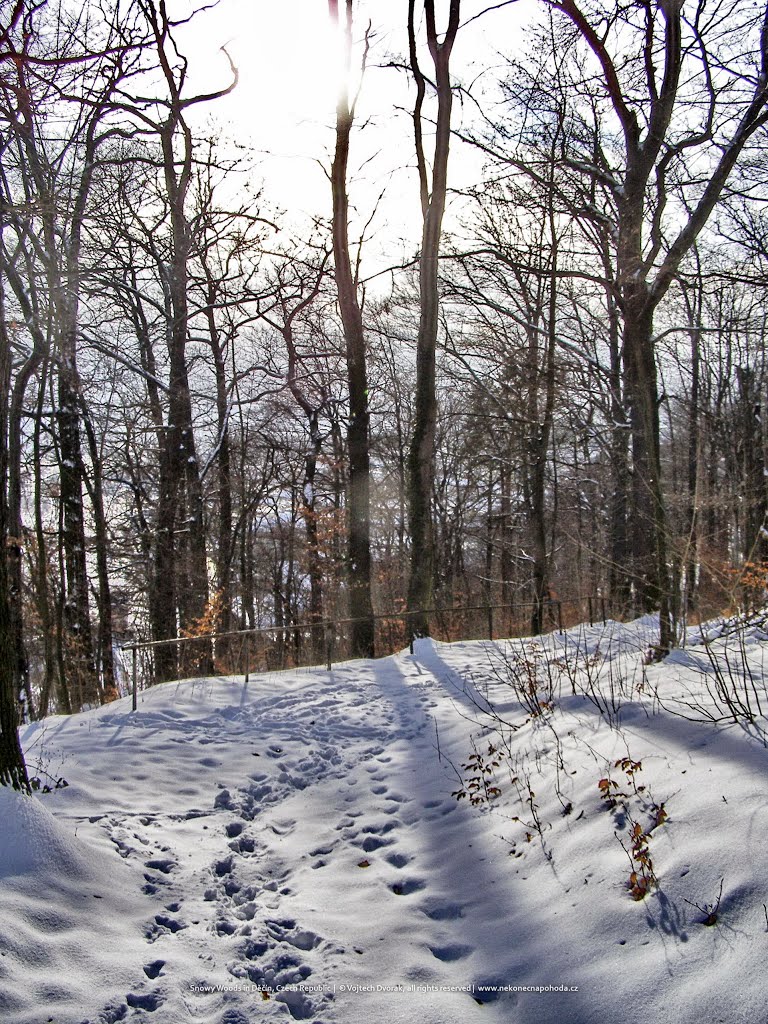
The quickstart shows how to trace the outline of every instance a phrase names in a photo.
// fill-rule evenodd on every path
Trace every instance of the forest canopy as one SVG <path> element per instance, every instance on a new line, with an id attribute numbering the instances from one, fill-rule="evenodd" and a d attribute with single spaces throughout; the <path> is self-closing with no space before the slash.
<path id="1" fill-rule="evenodd" d="M 766 556 L 766 122 L 768 118 L 768 10 L 742 0 L 499 3 L 411 0 L 387 12 L 368 0 L 327 3 L 329 80 L 335 82 L 315 170 L 324 176 L 325 208 L 286 192 L 259 151 L 259 103 L 249 106 L 250 123 L 225 126 L 216 119 L 247 70 L 231 45 L 209 54 L 207 70 L 186 56 L 190 33 L 216 24 L 217 7 L 159 0 L 0 0 L 0 469 L 2 473 L 0 595 L 0 781 L 23 786 L 14 723 L 111 701 L 126 686 L 122 644 L 269 628 L 271 665 L 323 660 L 329 622 L 353 619 L 344 636 L 349 656 L 371 656 L 438 627 L 453 637 L 479 628 L 546 630 L 563 615 L 660 613 L 660 654 L 674 645 L 688 616 L 715 613 L 748 599 Z M 157 680 L 237 667 L 233 640 L 196 646 L 193 662 L 174 644 L 151 648 L 142 667 Z"/>

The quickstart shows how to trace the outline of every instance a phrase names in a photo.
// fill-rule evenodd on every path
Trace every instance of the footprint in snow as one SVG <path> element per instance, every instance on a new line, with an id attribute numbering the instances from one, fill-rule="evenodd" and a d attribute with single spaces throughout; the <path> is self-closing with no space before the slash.
<path id="1" fill-rule="evenodd" d="M 242 964 L 246 975 L 251 982 L 261 988 L 274 989 L 279 986 L 292 985 L 299 985 L 306 981 L 312 973 L 312 969 L 292 953 L 283 950 L 272 960 L 264 962 L 261 958 L 257 963 L 250 959 Z M 230 973 L 235 973 L 231 966 Z"/>
<path id="2" fill-rule="evenodd" d="M 426 880 L 415 878 L 411 878 L 400 882 L 395 883 L 389 887 L 395 895 L 402 896 L 406 896 L 426 888 Z"/>
<path id="3" fill-rule="evenodd" d="M 148 943 L 153 943 L 159 939 L 162 935 L 174 934 L 188 927 L 186 923 L 176 919 L 166 914 L 159 914 L 155 916 L 154 921 L 145 929 L 145 938 Z"/>
<path id="4" fill-rule="evenodd" d="M 126 996 L 126 1002 L 128 1006 L 132 1008 L 154 1012 L 163 1004 L 164 1000 L 162 996 L 158 993 L 128 993 Z"/>
<path id="5" fill-rule="evenodd" d="M 308 951 L 319 945 L 322 941 L 321 937 L 308 929 L 299 928 L 294 920 L 288 919 L 276 920 L 266 919 L 265 924 L 269 936 L 277 941 L 285 942 L 297 949 Z"/>
<path id="6" fill-rule="evenodd" d="M 243 856 L 255 853 L 256 841 L 253 837 L 243 836 L 227 844 L 233 851 Z"/>
<path id="7" fill-rule="evenodd" d="M 355 840 L 354 844 L 366 852 L 373 852 L 383 847 L 394 844 L 394 839 L 378 836 L 369 835 L 361 840 Z"/>
<path id="8" fill-rule="evenodd" d="M 292 819 L 285 819 L 281 820 L 275 820 L 269 825 L 272 832 L 281 837 L 286 836 L 293 832 L 296 824 L 296 821 Z"/>
<path id="9" fill-rule="evenodd" d="M 233 935 L 237 932 L 238 926 L 235 922 L 225 919 L 216 922 L 214 928 L 217 935 L 224 936 L 229 936 Z"/>
<path id="10" fill-rule="evenodd" d="M 230 1008 L 225 1011 L 223 1016 L 221 1019 L 220 1024 L 251 1024 L 251 1020 L 241 1011 L 235 1008 Z"/>
<path id="11" fill-rule="evenodd" d="M 254 918 L 258 909 L 258 904 L 252 900 L 241 904 L 236 911 L 236 917 L 241 921 L 252 921 Z"/>
<path id="12" fill-rule="evenodd" d="M 379 824 L 372 824 L 363 826 L 361 830 L 365 834 L 385 835 L 390 832 L 398 826 L 399 822 L 393 821 L 389 821 Z"/>
<path id="13" fill-rule="evenodd" d="M 444 901 L 437 899 L 433 899 L 428 901 L 419 908 L 430 920 L 439 921 L 456 920 L 464 917 L 464 906 L 460 904 Z"/>
<path id="14" fill-rule="evenodd" d="M 254 960 L 259 959 L 267 953 L 272 947 L 268 942 L 253 940 L 248 940 L 242 949 L 243 958 L 250 960 Z"/>
<path id="15" fill-rule="evenodd" d="M 240 907 L 246 906 L 252 903 L 259 894 L 259 888 L 253 884 L 246 886 L 238 886 L 237 892 L 232 894 L 232 899 L 235 906 Z"/>
<path id="16" fill-rule="evenodd" d="M 233 868 L 233 859 L 231 855 L 216 862 L 213 867 L 216 876 L 220 878 L 231 873 Z"/>
<path id="17" fill-rule="evenodd" d="M 507 977 L 486 977 L 475 981 L 473 999 L 480 1005 L 501 1001 L 515 1005 L 519 1000 L 519 996 L 515 993 L 508 991 L 511 979 Z"/>
<path id="18" fill-rule="evenodd" d="M 320 1003 L 312 1000 L 304 992 L 285 990 L 291 986 L 298 986 L 306 982 L 313 970 L 289 950 L 281 950 L 275 946 L 275 940 L 268 942 L 248 940 L 241 950 L 241 961 L 228 965 L 228 970 L 236 977 L 246 976 L 252 984 L 265 989 L 281 989 L 275 997 L 275 1002 L 283 1002 L 293 1020 L 319 1020 Z M 312 948 L 320 938 L 311 934 L 293 930 L 294 949 Z M 279 922 L 271 922 L 274 931 L 281 929 Z M 279 938 L 278 942 L 291 941 L 286 938 Z"/>
<path id="19" fill-rule="evenodd" d="M 231 877 L 228 877 L 225 882 L 223 888 L 226 895 L 233 898 L 237 896 L 241 892 L 242 886 L 237 880 Z"/>
<path id="20" fill-rule="evenodd" d="M 402 869 L 409 863 L 411 859 L 408 855 L 400 853 L 390 853 L 385 859 L 389 864 L 398 869 Z"/>
<path id="21" fill-rule="evenodd" d="M 335 844 L 330 844 L 325 846 L 319 847 L 309 852 L 310 857 L 326 856 L 330 854 L 335 849 Z"/>
<path id="22" fill-rule="evenodd" d="M 145 867 L 152 870 L 159 871 L 166 875 L 170 874 L 173 869 L 177 866 L 176 862 L 169 858 L 159 859 L 150 859 L 144 863 Z"/>
<path id="23" fill-rule="evenodd" d="M 99 1014 L 93 1024 L 119 1024 L 117 1023 L 123 1021 L 127 1018 L 128 1007 L 126 1003 L 120 1003 L 119 1005 L 111 1004 L 107 1005 Z M 90 1024 L 90 1021 L 84 1021 L 83 1024 Z"/>
<path id="24" fill-rule="evenodd" d="M 464 959 L 474 952 L 474 948 L 470 946 L 461 944 L 448 944 L 441 946 L 429 946 L 430 952 L 438 959 L 445 962 L 453 962 Z"/>
<path id="25" fill-rule="evenodd" d="M 309 1020 L 316 1016 L 315 1004 L 310 1000 L 300 991 L 295 991 L 289 990 L 280 992 L 276 997 L 276 1001 L 282 1002 L 286 1005 L 291 1016 L 296 1020 Z"/>
<path id="26" fill-rule="evenodd" d="M 113 843 L 116 847 L 118 853 L 121 858 L 126 859 L 134 852 L 134 848 L 128 844 L 126 840 L 118 835 L 111 835 L 110 838 Z"/>

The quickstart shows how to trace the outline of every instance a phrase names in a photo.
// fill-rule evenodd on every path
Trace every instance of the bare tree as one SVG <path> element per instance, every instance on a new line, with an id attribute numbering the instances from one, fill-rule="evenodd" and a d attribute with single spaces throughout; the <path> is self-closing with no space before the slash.
<path id="1" fill-rule="evenodd" d="M 9 418 L 9 523 L 15 540 L 8 550 L 18 683 L 31 710 L 21 613 L 21 500 L 20 457 L 25 395 L 45 358 L 51 358 L 57 379 L 55 440 L 57 445 L 63 562 L 59 630 L 67 665 L 60 659 L 61 682 L 68 671 L 76 685 L 78 705 L 98 703 L 106 689 L 114 691 L 107 577 L 100 575 L 105 601 L 100 605 L 101 673 L 96 663 L 91 622 L 85 533 L 87 513 L 83 490 L 88 483 L 81 433 L 82 396 L 78 360 L 83 230 L 100 149 L 114 129 L 107 116 L 116 87 L 127 79 L 136 61 L 132 19 L 128 10 L 81 20 L 63 7 L 49 15 L 43 4 L 31 5 L 4 36 L 5 56 L 0 94 L 0 113 L 3 125 L 4 172 L 1 185 L 5 231 L 0 257 L 19 318 L 31 341 L 14 381 Z M 66 125 L 60 133 L 51 133 L 43 126 L 55 115 Z M 90 493 L 98 503 L 98 489 Z M 57 30 L 49 37 L 50 24 Z"/>
<path id="2" fill-rule="evenodd" d="M 356 279 L 350 255 L 349 228 L 348 169 L 351 133 L 354 121 L 357 96 L 350 98 L 348 81 L 352 63 L 353 0 L 345 0 L 343 23 L 340 17 L 338 0 L 329 0 L 329 12 L 333 23 L 344 39 L 344 73 L 336 107 L 336 146 L 331 171 L 333 210 L 333 246 L 336 283 L 345 340 L 349 397 L 349 418 L 347 430 L 347 442 L 349 465 L 347 499 L 348 537 L 348 580 L 350 609 L 354 619 L 352 626 L 352 652 L 356 657 L 372 657 L 374 653 L 374 624 L 371 591 L 370 496 L 370 422 L 365 335 Z M 362 68 L 364 72 L 369 43 L 370 23 L 365 38 Z"/>
<path id="3" fill-rule="evenodd" d="M 169 356 L 168 421 L 162 431 L 161 474 L 152 590 L 156 639 L 167 639 L 177 634 L 176 611 L 179 607 L 181 624 L 187 627 L 205 616 L 208 600 L 207 563 L 203 496 L 200 466 L 195 440 L 187 358 L 189 323 L 188 280 L 193 237 L 187 205 L 193 179 L 194 137 L 186 116 L 190 107 L 227 95 L 237 84 L 237 74 L 231 61 L 232 81 L 223 88 L 203 94 L 185 96 L 188 63 L 175 46 L 174 31 L 178 24 L 170 17 L 165 0 L 137 0 L 145 18 L 165 88 L 165 95 L 153 100 L 138 96 L 120 106 L 135 119 L 143 134 L 153 136 L 160 148 L 160 165 L 170 226 L 170 251 L 163 282 L 168 312 L 167 339 Z M 157 671 L 161 678 L 172 677 L 176 672 L 174 647 L 157 648 Z M 185 586 L 177 585 L 182 565 L 180 537 L 188 554 Z M 201 669 L 210 668 L 210 652 L 202 658 Z"/>
<path id="4" fill-rule="evenodd" d="M 447 27 L 442 40 L 438 39 L 434 0 L 424 0 L 427 43 L 434 67 L 437 104 L 434 150 L 430 181 L 423 135 L 423 106 L 428 83 L 417 59 L 416 0 L 409 0 L 408 25 L 410 63 L 417 90 L 413 118 L 423 223 L 419 270 L 420 306 L 417 346 L 416 389 L 413 429 L 408 461 L 408 487 L 411 551 L 407 601 L 410 632 L 414 635 L 428 635 L 429 619 L 423 610 L 432 605 L 434 585 L 434 537 L 430 503 L 434 476 L 434 454 L 437 407 L 435 380 L 436 353 L 439 319 L 438 269 L 443 217 L 446 203 L 448 158 L 451 129 L 452 89 L 450 74 L 450 57 L 459 27 L 460 0 L 451 0 Z"/>
<path id="5" fill-rule="evenodd" d="M 731 5 L 732 29 L 721 29 L 723 12 L 713 19 L 710 4 L 701 2 L 688 20 L 680 0 L 661 0 L 657 8 L 643 1 L 614 7 L 581 5 L 573 0 L 544 0 L 547 6 L 566 15 L 587 47 L 596 66 L 595 78 L 618 125 L 624 151 L 595 162 L 593 153 L 571 158 L 571 167 L 587 176 L 596 175 L 612 194 L 615 205 L 616 245 L 616 293 L 623 319 L 624 366 L 632 436 L 633 490 L 631 533 L 635 578 L 645 608 L 660 607 L 660 652 L 674 643 L 666 509 L 660 461 L 659 393 L 654 336 L 654 312 L 668 291 L 681 264 L 710 219 L 747 144 L 768 121 L 768 7 L 758 19 L 738 17 L 739 5 Z M 673 201 L 682 176 L 694 182 L 689 162 L 706 148 L 717 154 L 703 182 L 683 205 Z M 737 31 L 743 41 L 754 35 L 758 39 L 739 67 L 727 51 Z M 664 216 L 669 205 L 675 212 L 671 224 Z"/>
<path id="6" fill-rule="evenodd" d="M 282 336 L 287 355 L 286 380 L 288 390 L 304 417 L 308 436 L 304 454 L 304 469 L 300 492 L 300 506 L 305 528 L 307 547 L 307 571 L 310 586 L 309 609 L 313 656 L 318 659 L 322 657 L 324 639 L 322 625 L 324 611 L 323 588 L 323 567 L 320 552 L 317 491 L 317 470 L 324 439 L 321 420 L 331 400 L 324 355 L 316 332 L 310 330 L 310 346 L 299 344 L 302 323 L 320 293 L 327 272 L 326 268 L 330 251 L 318 248 L 316 252 L 309 252 L 307 261 L 295 256 L 277 266 L 275 272 L 273 308 L 262 313 L 262 319 Z M 366 650 L 359 656 L 371 656 L 372 652 Z M 355 634 L 353 645 L 360 638 Z"/>
<path id="7" fill-rule="evenodd" d="M 0 784 L 24 791 L 29 791 L 29 784 L 25 762 L 18 735 L 18 705 L 14 667 L 17 657 L 17 640 L 12 626 L 9 596 L 8 564 L 5 557 L 0 557 Z M 7 505 L 6 499 L 8 454 L 8 422 L 6 397 L 10 386 L 11 368 L 11 349 L 5 327 L 5 310 L 0 289 L 0 399 L 0 543 L 5 547 L 8 541 Z"/>

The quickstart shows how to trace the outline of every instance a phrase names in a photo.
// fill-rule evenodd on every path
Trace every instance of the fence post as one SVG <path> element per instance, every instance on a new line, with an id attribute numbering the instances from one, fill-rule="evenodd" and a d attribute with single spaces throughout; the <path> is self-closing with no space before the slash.
<path id="1" fill-rule="evenodd" d="M 246 633 L 244 641 L 245 667 L 244 679 L 245 683 L 249 683 L 250 654 L 250 634 Z"/>
<path id="2" fill-rule="evenodd" d="M 590 595 L 588 598 L 588 613 L 589 623 L 590 627 L 593 626 L 593 603 Z"/>
<path id="3" fill-rule="evenodd" d="M 559 599 L 557 602 L 558 628 L 559 634 L 563 634 L 562 612 L 562 603 Z"/>
<path id="4" fill-rule="evenodd" d="M 332 669 L 333 647 L 333 630 L 330 623 L 326 623 L 324 631 L 325 635 L 326 659 L 327 669 L 330 673 Z"/>
<path id="5" fill-rule="evenodd" d="M 137 649 L 134 645 L 132 649 L 132 710 L 136 711 L 137 709 Z"/>

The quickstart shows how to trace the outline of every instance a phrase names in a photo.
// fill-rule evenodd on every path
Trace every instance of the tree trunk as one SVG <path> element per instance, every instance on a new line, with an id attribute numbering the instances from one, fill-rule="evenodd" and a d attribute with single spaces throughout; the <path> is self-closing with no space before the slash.
<path id="1" fill-rule="evenodd" d="M 323 619 L 323 574 L 320 556 L 315 487 L 316 467 L 322 444 L 322 436 L 319 429 L 317 412 L 310 417 L 309 427 L 310 435 L 310 445 L 305 458 L 305 469 L 302 490 L 302 515 L 305 525 L 307 548 L 308 571 L 310 587 L 309 621 L 312 626 L 311 635 L 311 643 L 313 658 L 319 661 L 324 655 L 324 632 L 321 624 Z"/>
<path id="2" fill-rule="evenodd" d="M 56 629 L 56 617 L 51 605 L 51 589 L 49 581 L 48 549 L 45 530 L 42 471 L 41 436 L 44 406 L 46 398 L 46 368 L 44 363 L 38 394 L 37 413 L 35 418 L 33 442 L 35 534 L 37 556 L 35 590 L 43 647 L 44 671 L 43 683 L 37 709 L 39 717 L 45 717 L 48 713 L 49 702 L 54 690 L 59 712 L 69 715 L 72 710 L 67 680 L 63 672 L 58 671 L 59 663 L 57 656 Z"/>
<path id="3" fill-rule="evenodd" d="M 671 592 L 667 554 L 667 532 L 666 511 L 661 479 L 659 427 L 659 400 L 653 334 L 653 309 L 644 288 L 638 287 L 637 292 L 625 298 L 623 339 L 627 393 L 629 401 L 632 439 L 632 501 L 630 515 L 632 563 L 637 599 L 640 609 L 647 612 L 658 609 L 660 616 L 660 653 L 668 651 L 673 643 Z"/>
<path id="4" fill-rule="evenodd" d="M 553 215 L 550 208 L 550 257 L 546 347 L 544 355 L 543 368 L 539 366 L 537 334 L 531 331 L 530 347 L 528 417 L 529 421 L 528 458 L 529 525 L 531 530 L 533 557 L 534 608 L 532 618 L 532 634 L 541 634 L 545 628 L 544 609 L 548 606 L 550 595 L 549 560 L 547 548 L 546 465 L 553 425 L 555 395 L 557 288 L 558 247 Z M 544 389 L 543 409 L 539 408 L 539 382 L 543 374 Z"/>
<path id="5" fill-rule="evenodd" d="M 17 655 L 8 596 L 9 586 L 7 560 L 4 556 L 0 558 L 0 785 L 9 786 L 20 791 L 29 791 L 29 784 L 25 762 L 18 735 L 18 704 L 16 691 L 14 666 L 17 660 Z M 0 340 L 0 384 L 2 399 L 0 403 L 0 551 L 5 551 L 8 539 L 8 525 L 6 500 L 8 449 L 7 397 L 10 385 L 11 365 L 11 355 L 3 319 Z"/>
<path id="6" fill-rule="evenodd" d="M 23 709 L 22 719 L 35 718 L 30 682 L 29 665 L 24 639 L 22 554 L 23 548 L 21 451 L 22 447 L 22 421 L 24 413 L 24 401 L 29 383 L 45 356 L 44 339 L 39 331 L 33 331 L 33 350 L 18 371 L 13 385 L 9 379 L 3 381 L 3 403 L 11 390 L 7 424 L 7 458 L 6 465 L 7 493 L 7 536 L 6 540 L 8 583 L 8 604 L 14 655 L 12 664 L 14 673 L 14 689 Z M 7 356 L 10 374 L 10 341 L 6 332 L 6 314 L 2 284 L 0 283 L 0 344 Z"/>
<path id="7" fill-rule="evenodd" d="M 185 140 L 182 171 L 177 178 L 177 157 L 174 146 L 173 129 L 182 121 L 179 114 L 178 119 L 161 135 L 166 185 L 171 214 L 172 251 L 166 281 L 170 305 L 168 343 L 170 364 L 168 426 L 166 432 L 168 471 L 167 501 L 173 505 L 171 520 L 186 535 L 188 589 L 177 594 L 182 629 L 193 629 L 205 616 L 208 603 L 207 559 L 202 486 L 194 435 L 193 418 L 186 354 L 188 327 L 188 263 L 191 239 L 184 208 L 188 182 L 188 167 L 191 160 L 191 143 L 186 125 L 182 125 Z M 201 645 L 202 650 L 195 670 L 204 675 L 211 674 L 213 668 L 210 644 Z M 174 550 L 174 537 L 167 539 L 168 548 Z"/>
<path id="8" fill-rule="evenodd" d="M 748 367 L 737 367 L 741 420 L 742 475 L 744 491 L 744 508 L 742 542 L 742 553 L 745 561 L 759 563 L 764 562 L 768 553 L 768 544 L 766 540 L 766 514 L 768 510 L 768 498 L 766 492 L 766 477 L 760 391 L 756 383 L 754 370 Z"/>
<path id="9" fill-rule="evenodd" d="M 416 353 L 416 381 L 413 428 L 408 461 L 408 486 L 411 553 L 407 600 L 410 636 L 429 636 L 429 621 L 427 610 L 432 606 L 434 590 L 434 534 L 431 505 L 434 476 L 434 456 L 437 410 L 436 385 L 436 349 L 440 308 L 438 282 L 438 268 L 443 215 L 445 210 L 452 101 L 449 61 L 459 24 L 460 0 L 451 0 L 448 27 L 442 43 L 438 43 L 433 0 L 424 0 L 428 44 L 435 68 L 435 84 L 438 105 L 431 189 L 429 191 L 422 133 L 422 110 L 426 81 L 419 67 L 416 51 L 414 0 L 409 0 L 409 25 L 410 61 L 417 87 L 414 122 L 423 218 L 422 242 L 419 263 L 419 291 L 420 313 Z"/>
<path id="10" fill-rule="evenodd" d="M 629 427 L 624 395 L 620 316 L 612 286 L 606 283 L 605 300 L 608 314 L 609 376 L 610 397 L 609 404 L 611 426 L 609 447 L 611 474 L 611 490 L 609 502 L 609 555 L 608 586 L 611 603 L 620 617 L 628 611 L 631 605 L 632 579 L 627 517 L 630 498 L 631 475 L 629 461 Z M 611 282 L 612 270 L 608 250 L 608 239 L 604 236 L 601 240 L 605 282 Z"/>
<path id="11" fill-rule="evenodd" d="M 699 509 L 700 502 L 699 489 L 700 484 L 701 430 L 701 303 L 702 282 L 699 276 L 694 297 L 683 292 L 688 310 L 691 360 L 691 390 L 688 414 L 686 536 L 685 542 L 684 563 L 682 567 L 685 595 L 685 612 L 691 612 L 697 605 L 700 520 Z"/>
<path id="12" fill-rule="evenodd" d="M 104 507 L 103 472 L 97 438 L 84 402 L 82 408 L 83 424 L 85 428 L 92 470 L 92 480 L 85 474 L 85 482 L 89 495 L 93 516 L 98 587 L 96 593 L 98 613 L 98 662 L 100 669 L 102 695 L 105 702 L 115 700 L 119 695 L 116 684 L 114 669 L 112 602 L 108 563 L 108 533 Z"/>
<path id="13" fill-rule="evenodd" d="M 62 512 L 65 575 L 62 581 L 64 597 L 64 623 L 66 630 L 66 655 L 77 677 L 81 704 L 93 706 L 101 702 L 93 650 L 85 537 L 85 525 L 82 488 L 83 474 L 79 416 L 80 388 L 75 351 L 76 329 L 67 327 L 59 357 L 58 392 L 58 408 L 57 412 L 60 474 L 60 497 Z"/>
<path id="14" fill-rule="evenodd" d="M 348 529 L 347 572 L 350 614 L 353 618 L 351 652 L 352 657 L 374 657 L 374 625 L 371 588 L 370 513 L 370 456 L 368 391 L 365 338 L 356 281 L 353 275 L 349 250 L 349 217 L 347 183 L 350 138 L 354 117 L 354 102 L 350 104 L 347 88 L 343 86 L 338 98 L 336 116 L 336 146 L 331 172 L 333 211 L 333 247 L 337 292 L 345 339 L 349 408 L 347 443 L 349 465 L 347 495 L 347 521 Z M 347 72 L 351 65 L 352 35 L 352 0 L 346 0 L 343 30 L 345 42 L 344 58 Z M 335 24 L 339 26 L 338 0 L 329 0 L 329 11 Z"/>

